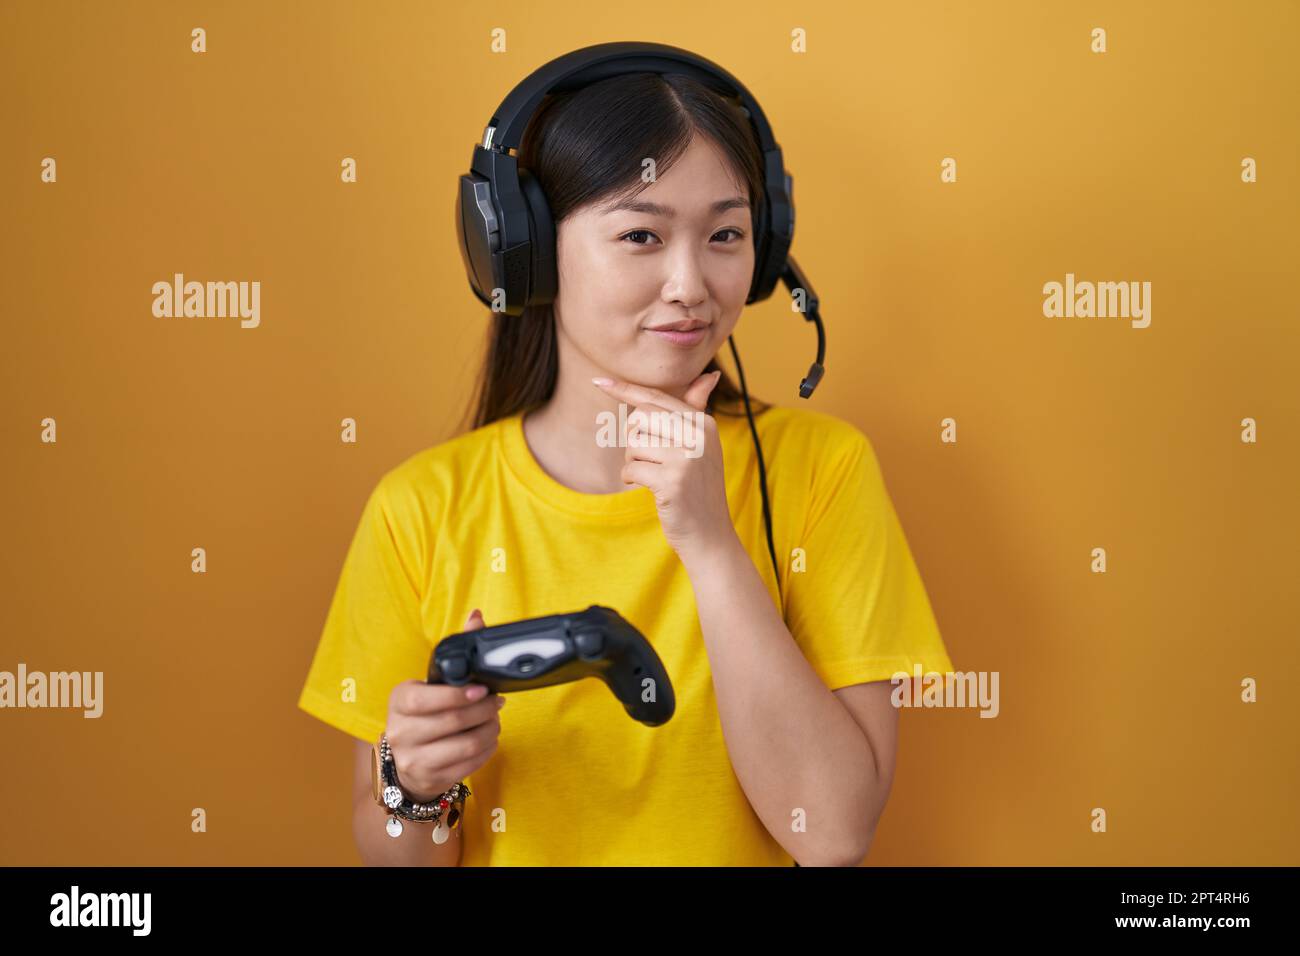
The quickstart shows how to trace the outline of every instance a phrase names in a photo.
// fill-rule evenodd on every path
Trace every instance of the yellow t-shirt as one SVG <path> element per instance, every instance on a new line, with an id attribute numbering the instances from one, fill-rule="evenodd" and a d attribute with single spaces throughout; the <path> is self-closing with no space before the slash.
<path id="1" fill-rule="evenodd" d="M 357 738 L 373 743 L 384 729 L 390 690 L 402 680 L 425 678 L 432 649 L 443 637 L 461 631 L 472 608 L 481 608 L 487 626 L 601 605 L 614 608 L 652 643 L 670 675 L 677 711 L 668 723 L 651 729 L 631 719 L 601 680 L 594 678 L 511 694 L 502 714 L 498 750 L 466 781 L 471 791 L 463 820 L 463 865 L 793 865 L 793 861 L 755 815 L 729 762 L 691 582 L 661 531 L 651 490 L 639 486 L 611 494 L 585 494 L 558 483 L 533 458 L 517 414 L 418 452 L 382 476 L 368 499 L 347 556 L 298 707 Z M 767 470 L 776 550 L 783 567 L 784 620 L 809 663 L 830 688 L 890 679 L 897 671 L 948 672 L 952 667 L 869 439 L 854 425 L 811 409 L 775 407 L 755 416 Z M 732 522 L 775 602 L 779 601 L 766 542 L 755 452 L 746 417 L 717 416 Z M 344 701 L 344 685 L 355 680 L 355 701 Z"/>

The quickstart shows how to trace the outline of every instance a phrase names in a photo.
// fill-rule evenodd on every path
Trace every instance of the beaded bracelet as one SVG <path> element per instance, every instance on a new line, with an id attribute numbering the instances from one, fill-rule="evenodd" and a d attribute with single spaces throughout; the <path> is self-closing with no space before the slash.
<path id="1" fill-rule="evenodd" d="M 448 810 L 445 825 L 436 827 L 433 835 L 436 842 L 444 842 L 449 835 L 448 831 L 457 827 L 461 819 L 461 808 L 470 791 L 463 781 L 454 784 L 431 802 L 423 803 L 412 801 L 401 788 L 386 733 L 381 734 L 380 755 L 384 786 L 382 793 L 383 802 L 390 814 L 385 831 L 395 839 L 404 831 L 401 819 L 423 823 L 439 823 L 444 810 Z"/>

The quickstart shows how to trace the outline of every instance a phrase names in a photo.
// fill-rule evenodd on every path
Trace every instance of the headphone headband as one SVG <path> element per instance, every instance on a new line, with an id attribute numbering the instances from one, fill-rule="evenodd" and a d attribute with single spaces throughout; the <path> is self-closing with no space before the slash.
<path id="1" fill-rule="evenodd" d="M 518 148 L 529 120 L 546 94 L 570 91 L 613 76 L 638 72 L 685 74 L 725 95 L 738 98 L 755 128 L 763 153 L 777 147 L 769 125 L 758 103 L 740 81 L 716 64 L 691 52 L 665 44 L 619 41 L 590 46 L 568 53 L 541 66 L 519 83 L 500 104 L 489 125 L 491 141 L 485 140 L 484 147 L 502 150 Z"/>

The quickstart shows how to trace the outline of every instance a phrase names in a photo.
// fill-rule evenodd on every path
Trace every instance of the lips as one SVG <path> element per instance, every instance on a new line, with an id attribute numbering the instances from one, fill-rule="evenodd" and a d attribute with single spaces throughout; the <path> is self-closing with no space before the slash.
<path id="1" fill-rule="evenodd" d="M 691 328 L 684 330 L 680 330 L 671 326 L 646 329 L 648 333 L 674 346 L 687 347 L 692 347 L 705 340 L 708 334 L 708 325 L 693 324 Z"/>
<path id="2" fill-rule="evenodd" d="M 684 332 L 707 327 L 708 323 L 696 320 L 682 320 L 682 321 L 651 327 L 649 331 L 679 331 Z"/>

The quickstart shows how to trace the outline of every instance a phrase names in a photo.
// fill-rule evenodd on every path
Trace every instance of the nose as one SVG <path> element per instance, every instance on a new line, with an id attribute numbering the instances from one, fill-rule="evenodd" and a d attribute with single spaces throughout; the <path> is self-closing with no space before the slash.
<path id="1" fill-rule="evenodd" d="M 663 286 L 663 299 L 671 303 L 679 303 L 689 309 L 707 300 L 707 285 L 701 259 L 701 253 L 691 247 L 689 243 L 681 243 L 671 256 L 664 258 L 669 264 L 669 274 Z"/>

